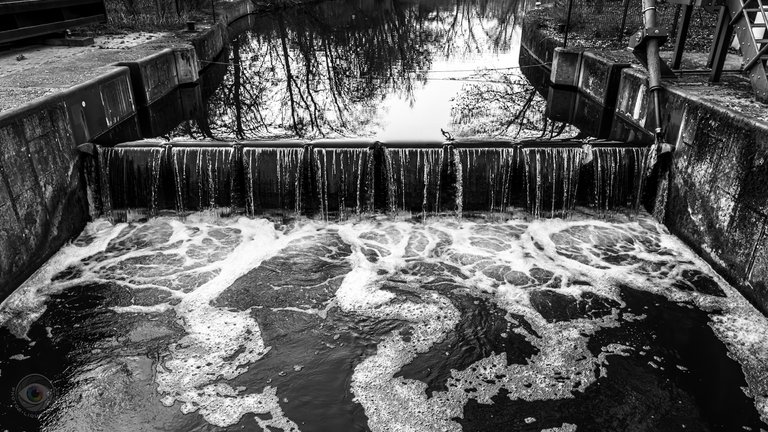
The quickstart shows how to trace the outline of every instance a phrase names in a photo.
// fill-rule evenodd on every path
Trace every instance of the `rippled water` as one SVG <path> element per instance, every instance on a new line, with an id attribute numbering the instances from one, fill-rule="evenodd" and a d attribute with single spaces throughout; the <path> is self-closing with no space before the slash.
<path id="1" fill-rule="evenodd" d="M 40 373 L 52 379 L 59 393 L 41 420 L 45 430 L 209 431 L 214 430 L 390 431 L 411 430 L 682 430 L 761 430 L 768 415 L 768 321 L 660 225 L 643 215 L 634 220 L 597 221 L 578 216 L 570 220 L 484 220 L 367 218 L 335 224 L 310 220 L 214 219 L 195 214 L 183 221 L 163 217 L 136 224 L 91 223 L 74 243 L 64 248 L 0 306 L 0 339 L 9 351 L 0 362 L 0 385 L 11 387 L 26 373 Z M 0 409 L 0 428 L 37 427 L 37 423 L 4 404 Z"/>

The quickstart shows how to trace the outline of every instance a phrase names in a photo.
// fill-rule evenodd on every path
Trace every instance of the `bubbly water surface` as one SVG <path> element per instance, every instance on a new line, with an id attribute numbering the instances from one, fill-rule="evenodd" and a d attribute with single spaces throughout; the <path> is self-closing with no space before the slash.
<path id="1" fill-rule="evenodd" d="M 237 430 L 331 431 L 582 430 L 760 430 L 768 419 L 768 320 L 672 235 L 645 214 L 633 219 L 594 220 L 578 215 L 568 220 L 485 220 L 368 218 L 338 223 L 309 220 L 217 219 L 194 215 L 184 220 L 157 218 L 144 223 L 114 225 L 102 220 L 91 223 L 79 238 L 56 255 L 0 306 L 0 340 L 9 350 L 0 363 L 0 384 L 10 386 L 27 373 L 42 373 L 54 382 L 58 395 L 39 422 L 45 430 L 188 431 Z M 0 429 L 38 426 L 5 402 L 0 409 Z"/>

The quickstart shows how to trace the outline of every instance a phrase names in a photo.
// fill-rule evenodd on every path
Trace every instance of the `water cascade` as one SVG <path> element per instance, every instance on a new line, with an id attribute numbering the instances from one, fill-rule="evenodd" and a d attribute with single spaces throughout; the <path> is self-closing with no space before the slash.
<path id="1" fill-rule="evenodd" d="M 443 181 L 444 173 L 443 169 L 447 166 L 446 153 L 443 147 L 438 148 L 383 148 L 386 167 L 386 190 L 388 191 L 387 204 L 388 211 L 410 211 L 420 213 L 437 213 L 446 208 L 441 201 L 441 192 L 445 192 L 443 185 L 447 186 Z"/>
<path id="2" fill-rule="evenodd" d="M 530 148 L 523 151 L 525 178 L 526 202 L 528 211 L 536 217 L 549 216 L 565 216 L 575 207 L 578 189 L 582 161 L 588 152 L 581 148 Z"/>
<path id="3" fill-rule="evenodd" d="M 283 142 L 202 143 L 190 142 L 154 143 L 144 141 L 99 149 L 100 192 L 102 212 L 122 220 L 130 210 L 150 216 L 167 209 L 181 214 L 198 210 L 215 210 L 222 214 L 244 212 L 251 216 L 268 212 L 278 212 L 288 215 L 318 215 L 327 220 L 375 212 L 409 212 L 422 215 L 439 213 L 461 215 L 467 212 L 509 212 L 522 209 L 535 217 L 565 217 L 578 205 L 592 206 L 600 213 L 639 206 L 644 179 L 647 149 L 599 142 L 590 146 L 579 142 L 461 143 L 406 145 L 402 144 L 314 142 L 289 141 Z"/>
<path id="4" fill-rule="evenodd" d="M 522 179 L 514 176 L 521 174 L 519 168 L 521 150 L 515 146 L 511 148 L 455 148 L 458 169 L 457 177 L 461 179 L 457 188 L 457 201 L 462 212 L 465 207 L 468 209 L 492 212 L 502 212 L 507 211 L 513 201 L 513 194 L 519 194 L 525 192 L 520 188 L 513 187 Z"/>
<path id="5" fill-rule="evenodd" d="M 171 162 L 174 176 L 176 210 L 182 214 L 188 209 L 207 210 L 222 209 L 224 213 L 230 213 L 237 203 L 235 177 L 237 173 L 235 166 L 236 153 L 233 147 L 170 147 Z"/>
<path id="6" fill-rule="evenodd" d="M 110 148 L 106 147 L 99 150 L 98 163 L 100 175 L 98 196 L 100 200 L 100 207 L 103 214 L 110 218 L 125 219 L 124 213 L 130 209 L 141 208 L 150 216 L 156 215 L 159 207 L 160 181 L 162 160 L 165 153 L 165 147 L 119 148 Z"/>
<path id="7" fill-rule="evenodd" d="M 271 210 L 280 210 L 289 212 L 300 213 L 302 208 L 302 183 L 305 152 L 303 147 L 291 148 L 242 147 L 242 167 L 245 178 L 245 206 L 247 213 L 251 216 Z"/>
<path id="8" fill-rule="evenodd" d="M 334 214 L 343 220 L 351 214 L 359 215 L 364 212 L 374 212 L 374 151 L 368 148 L 336 149 L 317 148 L 313 150 L 315 182 L 320 213 L 326 221 Z"/>

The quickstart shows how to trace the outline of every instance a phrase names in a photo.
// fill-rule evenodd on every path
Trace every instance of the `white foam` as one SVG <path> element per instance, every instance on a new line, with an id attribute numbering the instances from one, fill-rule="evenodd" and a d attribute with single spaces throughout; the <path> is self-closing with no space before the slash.
<path id="1" fill-rule="evenodd" d="M 635 221 L 556 220 L 516 221 L 492 224 L 441 218 L 428 219 L 426 224 L 378 219 L 332 224 L 301 220 L 291 227 L 278 227 L 266 220 L 226 220 L 195 214 L 183 221 L 159 218 L 142 225 L 89 224 L 86 233 L 96 238 L 89 246 L 68 245 L 0 307 L 0 321 L 21 336 L 44 310 L 48 295 L 89 280 L 107 281 L 137 291 L 152 287 L 172 295 L 152 306 L 114 306 L 115 311 L 149 315 L 174 313 L 185 335 L 169 349 L 156 369 L 155 381 L 166 405 L 180 404 L 183 412 L 198 412 L 212 425 L 224 427 L 237 423 L 245 413 L 270 413 L 271 420 L 255 419 L 260 425 L 298 431 L 298 426 L 283 415 L 273 386 L 255 392 L 232 388 L 225 382 L 254 367 L 269 350 L 250 311 L 234 311 L 212 305 L 215 299 L 237 279 L 277 254 L 293 241 L 301 238 L 302 246 L 324 241 L 317 234 L 336 232 L 353 252 L 345 259 L 353 269 L 344 275 L 336 295 L 321 311 L 288 305 L 275 310 L 292 310 L 324 316 L 332 305 L 366 316 L 405 321 L 413 328 L 407 338 L 397 332 L 384 337 L 375 354 L 363 360 L 354 370 L 351 385 L 355 399 L 364 407 L 371 430 L 460 430 L 453 418 L 460 417 L 469 398 L 487 404 L 503 387 L 512 399 L 541 400 L 572 397 L 603 376 L 612 356 L 628 354 L 633 348 L 612 344 L 595 356 L 586 348 L 590 336 L 601 329 L 620 325 L 618 308 L 599 318 L 582 317 L 565 322 L 549 322 L 531 305 L 531 293 L 547 288 L 578 300 L 588 292 L 622 303 L 617 285 L 626 285 L 709 311 L 723 311 L 712 317 L 712 328 L 744 370 L 749 389 L 764 420 L 768 418 L 768 321 L 689 249 L 646 215 Z M 490 299 L 504 310 L 523 317 L 531 326 L 531 332 L 520 326 L 510 328 L 539 350 L 526 364 L 507 365 L 506 353 L 489 356 L 460 371 L 453 369 L 444 389 L 427 398 L 425 382 L 393 377 L 401 368 L 445 338 L 460 320 L 459 312 L 442 292 L 446 289 L 458 289 L 467 294 Z M 725 298 L 671 288 L 683 270 L 699 269 L 714 278 L 726 293 Z M 103 252 L 111 240 L 138 237 L 142 229 L 167 233 L 163 241 L 110 254 L 84 264 L 81 259 Z M 544 278 L 521 287 L 496 276 L 494 272 Z M 73 280 L 52 282 L 53 276 L 70 265 L 80 266 L 81 275 Z M 409 270 L 415 264 L 448 269 L 442 274 L 415 274 Z M 618 248 L 630 258 L 624 261 L 608 260 L 607 248 Z M 424 284 L 436 276 L 451 283 L 425 291 Z M 385 288 L 394 285 L 413 294 L 402 298 Z M 369 261 L 364 250 L 381 251 L 376 263 Z M 624 314 L 622 320 L 640 320 L 645 316 Z M 565 424 L 556 430 L 575 430 L 576 426 Z M 564 232 L 582 233 L 556 240 Z"/>

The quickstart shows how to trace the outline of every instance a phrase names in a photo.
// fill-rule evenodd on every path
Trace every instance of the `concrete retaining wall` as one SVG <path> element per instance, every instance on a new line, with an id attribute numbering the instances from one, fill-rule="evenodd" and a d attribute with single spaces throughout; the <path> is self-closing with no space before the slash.
<path id="1" fill-rule="evenodd" d="M 758 121 L 712 102 L 700 99 L 687 89 L 666 85 L 662 98 L 665 108 L 665 140 L 676 145 L 676 151 L 661 158 L 656 177 L 647 201 L 650 210 L 676 234 L 693 248 L 733 284 L 764 313 L 768 314 L 768 181 L 768 121 Z M 653 143 L 655 124 L 647 94 L 648 83 L 644 70 L 577 49 L 561 49 L 532 23 L 523 24 L 523 45 L 521 61 L 535 55 L 544 61 L 552 60 L 551 86 L 548 90 L 550 118 L 575 124 L 590 135 L 643 144 Z"/>
<path id="2" fill-rule="evenodd" d="M 750 120 L 741 114 L 702 100 L 680 88 L 669 86 L 664 90 L 666 141 L 677 146 L 669 161 L 669 170 L 659 183 L 656 212 L 671 230 L 690 245 L 767 315 L 768 307 L 768 192 L 768 124 Z M 617 111 L 627 126 L 615 125 L 612 134 L 619 138 L 631 139 L 624 132 L 641 128 L 649 131 L 655 129 L 646 92 L 648 78 L 641 69 L 632 68 L 623 71 L 618 98 Z"/>
<path id="3" fill-rule="evenodd" d="M 86 159 L 77 150 L 78 145 L 92 141 L 121 129 L 138 127 L 139 111 L 151 103 L 165 98 L 178 99 L 179 86 L 198 81 L 200 71 L 214 59 L 228 43 L 229 35 L 226 24 L 254 11 L 251 0 L 218 3 L 219 22 L 196 35 L 188 45 L 175 46 L 134 62 L 123 63 L 104 75 L 60 93 L 33 101 L 17 109 L 0 113 L 0 302 L 66 242 L 80 233 L 89 218 L 85 176 Z"/>
<path id="4" fill-rule="evenodd" d="M 83 160 L 76 146 L 131 114 L 134 106 L 126 67 L 110 73 L 58 95 L 4 114 L 0 120 L 0 297 L 6 296 L 67 241 L 82 230 L 89 217 L 88 203 L 83 172 Z"/>

